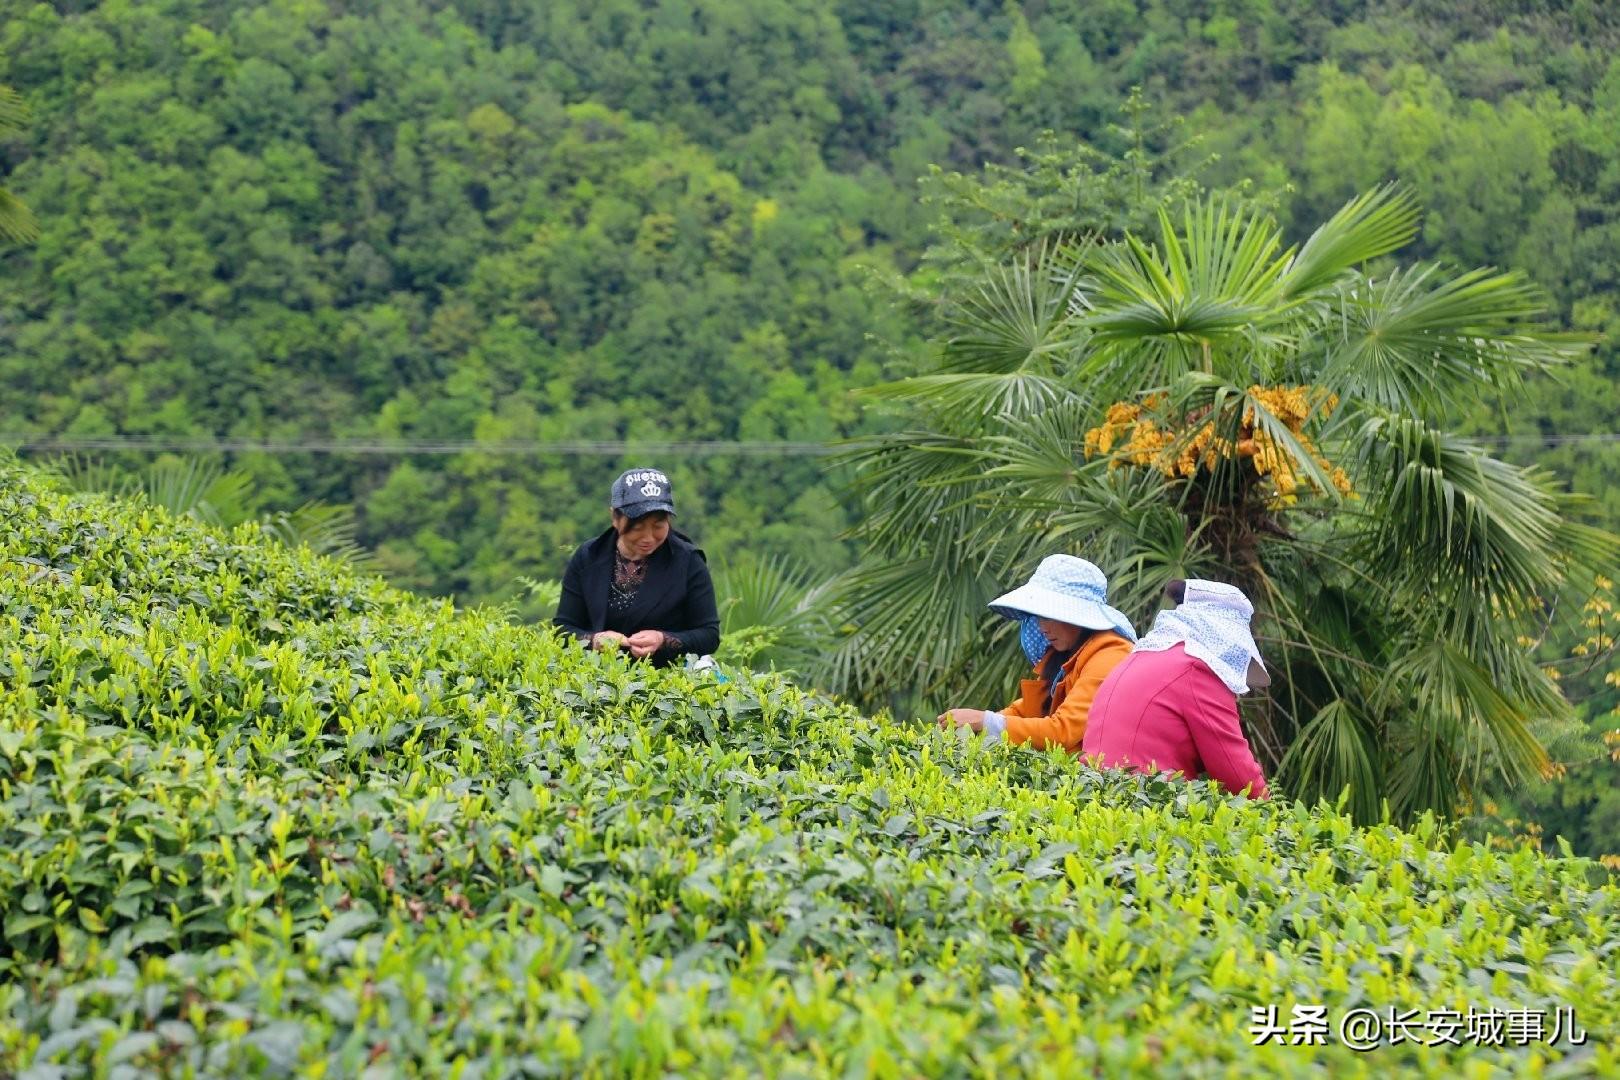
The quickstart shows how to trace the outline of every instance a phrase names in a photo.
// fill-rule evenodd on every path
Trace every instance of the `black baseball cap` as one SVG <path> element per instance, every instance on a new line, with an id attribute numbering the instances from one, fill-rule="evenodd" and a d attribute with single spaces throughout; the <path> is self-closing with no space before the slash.
<path id="1" fill-rule="evenodd" d="M 675 511 L 670 481 L 666 474 L 656 469 L 631 469 L 620 475 L 613 485 L 610 503 L 610 507 L 633 519 L 661 510 L 673 515 Z"/>

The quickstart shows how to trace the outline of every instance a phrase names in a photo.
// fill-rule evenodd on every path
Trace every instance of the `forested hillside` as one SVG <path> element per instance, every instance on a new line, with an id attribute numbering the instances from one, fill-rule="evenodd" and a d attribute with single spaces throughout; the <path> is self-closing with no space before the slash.
<path id="1" fill-rule="evenodd" d="M 1284 221 L 1311 222 L 1382 177 L 1408 180 L 1429 212 L 1419 254 L 1526 267 L 1554 293 L 1567 324 L 1607 335 L 1588 366 L 1518 402 L 1481 404 L 1478 428 L 1523 435 L 1611 430 L 1620 265 L 1620 11 L 1605 3 L 1106 0 L 1082 3 L 535 3 L 128 3 L 49 5 L 0 3 L 0 77 L 33 107 L 32 127 L 2 148 L 10 180 L 44 225 L 38 246 L 8 251 L 0 268 L 0 430 L 28 433 L 508 440 L 827 440 L 870 424 L 846 391 L 901 369 L 920 347 L 919 316 L 868 285 L 871 274 L 920 274 L 937 208 L 917 198 L 930 163 L 967 171 L 1011 156 L 1044 129 L 1106 145 L 1128 87 L 1139 83 L 1161 113 L 1182 113 L 1216 160 L 1201 176 L 1215 186 L 1247 177 L 1283 196 Z M 599 523 L 605 483 L 625 458 L 455 455 L 247 457 L 265 503 L 350 502 L 395 581 L 468 600 L 512 597 L 516 574 L 555 577 L 566 548 Z M 829 570 L 849 556 L 829 540 L 848 516 L 815 458 L 708 457 L 666 461 L 686 490 L 686 523 L 722 558 L 746 549 L 781 552 Z M 1549 450 L 1525 443 L 1620 513 L 1615 448 L 1584 442 Z"/>

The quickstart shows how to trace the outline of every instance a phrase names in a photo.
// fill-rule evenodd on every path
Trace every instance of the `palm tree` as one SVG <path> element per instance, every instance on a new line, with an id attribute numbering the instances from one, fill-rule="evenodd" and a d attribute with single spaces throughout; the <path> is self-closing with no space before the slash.
<path id="1" fill-rule="evenodd" d="M 0 240 L 12 243 L 28 243 L 38 237 L 38 225 L 32 214 L 24 204 L 6 188 L 0 188 Z M 21 96 L 11 87 L 0 85 L 0 140 L 10 139 L 24 130 L 28 117 L 28 110 Z"/>
<path id="2" fill-rule="evenodd" d="M 1054 549 L 1082 553 L 1107 569 L 1119 604 L 1146 624 L 1166 580 L 1193 575 L 1231 580 L 1256 598 L 1258 634 L 1274 668 L 1273 688 L 1245 708 L 1259 752 L 1295 796 L 1335 798 L 1348 789 L 1356 814 L 1447 812 L 1488 778 L 1520 783 L 1548 765 L 1536 727 L 1569 718 L 1569 706 L 1522 646 L 1576 570 L 1613 564 L 1616 539 L 1572 520 L 1577 504 L 1545 472 L 1508 465 L 1442 427 L 1448 411 L 1470 395 L 1508 393 L 1524 374 L 1564 363 L 1584 345 L 1540 328 L 1541 298 L 1519 274 L 1417 265 L 1369 271 L 1416 236 L 1420 210 L 1404 191 L 1387 186 L 1352 200 L 1298 247 L 1288 247 L 1271 216 L 1224 197 L 1191 199 L 1178 217 L 1161 210 L 1156 236 L 1041 245 L 990 275 L 955 309 L 937 370 L 874 391 L 906 411 L 911 427 L 846 455 L 869 511 L 860 531 L 868 555 L 834 586 L 840 616 L 858 627 L 826 665 L 825 679 L 870 703 L 908 696 L 938 704 L 997 703 L 1019 663 L 1005 624 L 986 617 L 983 603 Z"/>
<path id="3" fill-rule="evenodd" d="M 815 581 L 810 570 L 778 557 L 761 557 L 745 553 L 726 562 L 715 571 L 715 589 L 722 622 L 722 645 L 717 657 L 725 662 L 758 669 L 800 673 L 812 668 L 819 658 L 831 650 L 837 635 L 826 607 L 826 585 Z"/>

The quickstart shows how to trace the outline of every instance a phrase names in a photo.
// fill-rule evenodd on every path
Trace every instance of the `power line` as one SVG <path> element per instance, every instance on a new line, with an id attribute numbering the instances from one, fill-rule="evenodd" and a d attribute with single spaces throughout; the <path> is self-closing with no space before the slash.
<path id="1" fill-rule="evenodd" d="M 831 455 L 843 448 L 823 443 L 712 440 L 663 442 L 506 440 L 338 439 L 306 436 L 288 439 L 220 437 L 110 436 L 58 436 L 24 433 L 0 433 L 0 445 L 38 451 L 84 451 L 91 450 L 149 452 L 247 452 L 273 454 L 438 455 L 478 453 L 512 456 L 552 455 L 617 457 L 632 453 L 653 456 L 686 456 L 805 457 Z"/>
<path id="2" fill-rule="evenodd" d="M 620 457 L 630 454 L 676 457 L 823 457 L 851 449 L 851 443 L 840 444 L 784 441 L 711 440 L 634 443 L 618 440 L 519 440 L 487 441 L 460 439 L 340 439 L 306 436 L 285 439 L 222 437 L 116 436 L 57 436 L 35 433 L 0 433 L 0 445 L 20 450 L 72 452 L 90 450 L 144 452 L 311 454 L 394 456 L 481 453 L 506 456 L 571 456 Z M 1496 446 L 1549 446 L 1620 443 L 1620 431 L 1559 434 L 1466 436 L 1469 441 Z"/>
<path id="3" fill-rule="evenodd" d="M 1529 435 L 1463 436 L 1470 441 L 1495 445 L 1561 445 L 1593 442 L 1600 443 L 1609 443 L 1620 442 L 1620 433 L 1612 432 L 1595 432 L 1558 435 Z"/>

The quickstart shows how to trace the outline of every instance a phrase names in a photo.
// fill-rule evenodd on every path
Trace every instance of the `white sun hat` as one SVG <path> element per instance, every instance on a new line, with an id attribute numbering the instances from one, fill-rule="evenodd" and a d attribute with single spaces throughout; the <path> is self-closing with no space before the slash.
<path id="1" fill-rule="evenodd" d="M 1181 643 L 1185 653 L 1205 663 L 1234 694 L 1244 694 L 1252 687 L 1268 686 L 1270 681 L 1250 628 L 1253 612 L 1252 604 L 1241 590 L 1231 584 L 1189 578 L 1185 583 L 1184 599 L 1175 609 L 1158 612 L 1152 629 L 1135 645 L 1138 651 L 1165 651 Z"/>
<path id="2" fill-rule="evenodd" d="M 1137 640 L 1134 628 L 1124 614 L 1106 603 L 1107 578 L 1092 562 L 1077 557 L 1059 554 L 1044 558 L 1027 583 L 991 601 L 988 607 L 998 615 L 1022 621 L 1032 618 L 1045 618 L 1093 630 L 1112 630 L 1131 641 Z"/>

